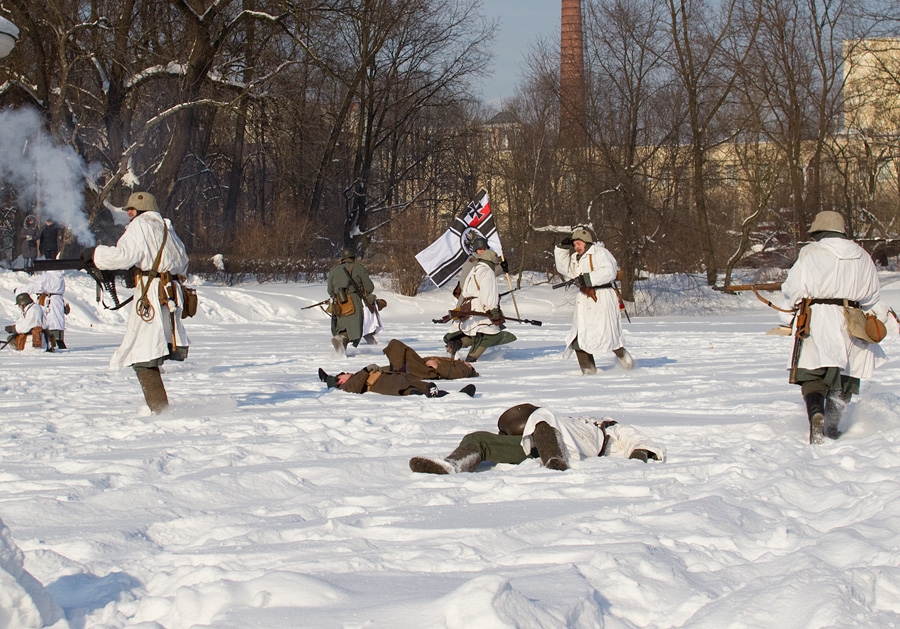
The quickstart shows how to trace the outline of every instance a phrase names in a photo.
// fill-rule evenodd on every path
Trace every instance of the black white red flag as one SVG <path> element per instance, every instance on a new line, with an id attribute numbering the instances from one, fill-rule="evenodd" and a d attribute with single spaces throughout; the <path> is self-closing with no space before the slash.
<path id="1" fill-rule="evenodd" d="M 472 253 L 471 240 L 479 236 L 484 237 L 493 251 L 502 256 L 502 249 L 490 205 L 487 191 L 483 188 L 472 202 L 468 204 L 460 216 L 454 219 L 449 228 L 442 236 L 428 247 L 416 255 L 416 259 L 425 271 L 438 286 L 443 286 L 458 272 Z"/>

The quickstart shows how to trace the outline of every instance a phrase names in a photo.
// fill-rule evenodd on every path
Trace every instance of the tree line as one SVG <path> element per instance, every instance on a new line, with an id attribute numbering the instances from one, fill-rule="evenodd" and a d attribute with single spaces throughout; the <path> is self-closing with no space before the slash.
<path id="1" fill-rule="evenodd" d="M 626 270 L 625 296 L 640 272 L 702 271 L 710 284 L 731 271 L 761 238 L 790 247 L 805 239 L 808 222 L 819 209 L 840 210 L 857 236 L 895 236 L 900 218 L 897 133 L 849 112 L 900 97 L 900 46 L 881 45 L 878 78 L 848 101 L 845 62 L 869 41 L 894 37 L 900 16 L 893 3 L 856 0 L 588 0 L 584 1 L 586 94 L 584 126 L 576 139 L 559 137 L 559 38 L 534 43 L 518 93 L 497 112 L 480 101 L 475 88 L 490 67 L 492 39 L 498 25 L 486 19 L 478 0 L 4 0 L 3 13 L 23 31 L 15 51 L 0 67 L 0 106 L 36 108 L 56 142 L 71 146 L 91 167 L 90 184 L 80 191 L 90 218 L 99 220 L 108 206 L 121 206 L 131 189 L 151 189 L 193 253 L 249 259 L 328 258 L 347 245 L 394 272 L 395 289 L 414 294 L 423 276 L 412 256 L 432 241 L 482 185 L 490 191 L 508 258 L 518 270 L 549 270 L 550 226 L 590 223 Z M 0 189 L 0 209 L 8 213 L 17 203 L 15 190 Z M 890 106 L 878 107 L 898 128 Z"/>

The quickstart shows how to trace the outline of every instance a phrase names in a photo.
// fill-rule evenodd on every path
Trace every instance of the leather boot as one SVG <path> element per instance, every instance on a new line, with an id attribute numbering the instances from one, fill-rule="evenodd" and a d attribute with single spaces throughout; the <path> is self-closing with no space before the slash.
<path id="1" fill-rule="evenodd" d="M 550 469 L 562 471 L 569 469 L 567 450 L 563 441 L 561 433 L 557 429 L 542 421 L 536 425 L 532 436 L 537 450 L 543 465 Z"/>
<path id="2" fill-rule="evenodd" d="M 457 354 L 462 347 L 462 340 L 458 338 L 454 338 L 447 341 L 446 348 L 447 353 L 449 354 L 451 359 L 455 359 Z"/>
<path id="3" fill-rule="evenodd" d="M 595 374 L 597 371 L 593 355 L 582 350 L 576 350 L 576 355 L 578 362 L 583 374 L 588 375 Z"/>
<path id="4" fill-rule="evenodd" d="M 829 394 L 825 400 L 824 409 L 824 436 L 832 440 L 837 439 L 841 436 L 839 426 L 846 403 L 840 394 Z"/>
<path id="5" fill-rule="evenodd" d="M 822 393 L 810 393 L 805 396 L 805 400 L 807 408 L 808 420 L 810 425 L 809 444 L 820 444 L 824 442 L 824 431 L 825 417 L 824 413 L 825 397 Z"/>
<path id="6" fill-rule="evenodd" d="M 624 347 L 620 347 L 619 349 L 613 350 L 621 365 L 627 370 L 633 369 L 633 359 L 629 353 Z"/>
<path id="7" fill-rule="evenodd" d="M 169 405 L 166 391 L 158 367 L 153 368 L 143 368 L 135 370 L 139 381 L 147 404 L 153 414 L 161 414 Z"/>
<path id="8" fill-rule="evenodd" d="M 465 362 L 472 363 L 477 361 L 483 354 L 486 349 L 486 346 L 482 345 L 478 347 L 469 351 L 466 357 Z"/>
<path id="9" fill-rule="evenodd" d="M 346 349 L 349 343 L 349 336 L 345 333 L 340 333 L 340 334 L 333 336 L 332 340 L 331 340 L 335 353 L 341 356 L 346 356 Z"/>
<path id="10" fill-rule="evenodd" d="M 414 472 L 436 474 L 449 474 L 475 471 L 483 460 L 480 449 L 472 443 L 462 443 L 452 453 L 442 460 L 423 457 L 414 457 L 409 462 L 410 469 Z"/>

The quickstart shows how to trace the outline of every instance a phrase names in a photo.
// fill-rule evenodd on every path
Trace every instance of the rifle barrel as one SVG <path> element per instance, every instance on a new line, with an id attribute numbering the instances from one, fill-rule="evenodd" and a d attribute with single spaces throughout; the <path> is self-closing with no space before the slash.
<path id="1" fill-rule="evenodd" d="M 83 270 L 85 262 L 80 258 L 74 258 L 72 259 L 35 260 L 32 267 L 33 272 L 44 271 L 59 270 Z"/>
<path id="2" fill-rule="evenodd" d="M 781 290 L 782 284 L 781 282 L 772 282 L 768 283 L 748 284 L 743 284 L 723 286 L 712 286 L 713 290 L 730 293 L 744 291 L 777 291 Z"/>

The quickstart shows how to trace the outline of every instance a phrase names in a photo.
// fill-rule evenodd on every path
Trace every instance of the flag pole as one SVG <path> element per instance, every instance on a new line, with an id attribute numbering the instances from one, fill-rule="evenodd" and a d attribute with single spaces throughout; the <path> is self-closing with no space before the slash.
<path id="1" fill-rule="evenodd" d="M 514 290 L 513 289 L 509 272 L 505 272 L 506 277 L 510 291 L 510 295 L 512 299 L 516 313 L 516 318 L 521 318 L 517 304 Z M 501 262 L 505 262 L 505 257 L 501 255 Z"/>

